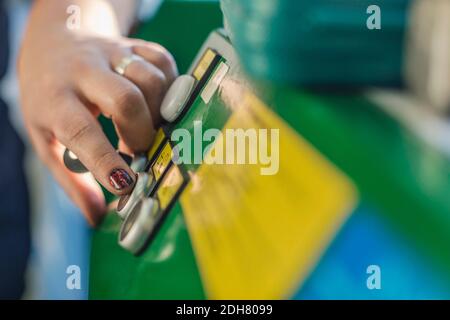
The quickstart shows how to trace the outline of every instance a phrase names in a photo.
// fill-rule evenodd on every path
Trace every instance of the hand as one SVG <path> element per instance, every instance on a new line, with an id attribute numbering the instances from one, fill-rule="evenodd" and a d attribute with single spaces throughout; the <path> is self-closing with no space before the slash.
<path id="1" fill-rule="evenodd" d="M 118 37 L 106 37 L 85 33 L 75 33 L 62 28 L 51 32 L 34 28 L 31 22 L 24 40 L 19 61 L 19 74 L 23 113 L 26 126 L 36 151 L 74 202 L 79 206 L 92 226 L 99 221 L 106 210 L 104 198 L 100 188 L 91 175 L 77 175 L 70 172 L 65 168 L 61 160 L 64 146 L 74 153 L 105 188 L 116 195 L 122 195 L 131 191 L 136 176 L 108 141 L 96 118 L 101 114 L 112 119 L 120 140 L 118 149 L 129 154 L 148 149 L 151 145 L 155 130 L 160 120 L 159 107 L 166 91 L 177 74 L 175 63 L 171 55 L 158 44 Z M 134 53 L 142 57 L 143 61 L 133 61 L 127 68 L 124 76 L 119 75 L 112 70 L 124 58 Z"/>

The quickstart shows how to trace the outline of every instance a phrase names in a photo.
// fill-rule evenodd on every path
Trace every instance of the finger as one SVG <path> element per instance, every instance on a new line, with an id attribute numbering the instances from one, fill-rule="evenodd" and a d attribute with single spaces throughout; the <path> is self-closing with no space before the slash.
<path id="1" fill-rule="evenodd" d="M 154 65 L 158 68 L 163 71 L 170 85 L 175 79 L 178 75 L 176 63 L 172 55 L 165 48 L 158 44 L 144 41 L 142 40 L 133 40 L 133 45 L 132 49 L 134 53 L 142 57 L 149 62 Z"/>
<path id="2" fill-rule="evenodd" d="M 168 80 L 163 72 L 159 68 L 143 59 L 139 61 L 135 61 L 128 66 L 125 72 L 124 76 L 138 86 L 138 87 L 145 97 L 149 110 L 152 116 L 154 126 L 157 127 L 161 122 L 161 118 L 160 107 L 165 94 L 169 86 Z"/>
<path id="3" fill-rule="evenodd" d="M 56 123 L 53 129 L 55 138 L 75 154 L 86 167 L 105 188 L 116 195 L 121 195 L 129 193 L 134 185 L 135 179 L 135 175 L 123 159 L 119 156 L 106 137 L 97 121 L 78 99 L 75 95 L 70 95 L 65 100 L 65 112 L 56 113 L 53 123 Z M 70 117 L 66 116 L 70 113 Z"/>
<path id="4" fill-rule="evenodd" d="M 125 143 L 124 141 L 119 139 L 117 148 L 118 148 L 119 151 L 128 155 L 133 155 L 134 153 L 134 151 L 129 148 Z"/>
<path id="5" fill-rule="evenodd" d="M 103 192 L 98 184 L 92 176 L 87 174 L 83 175 L 75 174 L 66 169 L 61 160 L 62 151 L 63 147 L 51 138 L 45 140 L 43 132 L 31 129 L 30 136 L 36 151 L 39 157 L 47 166 L 57 181 L 76 205 L 82 212 L 91 226 L 95 226 L 99 224 L 106 212 L 106 206 Z"/>
<path id="6" fill-rule="evenodd" d="M 145 151 L 149 148 L 153 140 L 155 131 L 151 113 L 144 96 L 139 88 L 129 80 L 109 70 L 100 70 L 96 68 L 85 72 L 83 79 L 79 84 L 80 89 L 85 98 L 98 107 L 104 115 L 112 118 L 117 132 L 119 136 L 133 153 Z"/>

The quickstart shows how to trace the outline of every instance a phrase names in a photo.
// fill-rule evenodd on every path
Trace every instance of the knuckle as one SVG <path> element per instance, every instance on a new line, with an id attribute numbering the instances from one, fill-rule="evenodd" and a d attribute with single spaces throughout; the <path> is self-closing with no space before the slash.
<path id="1" fill-rule="evenodd" d="M 147 84 L 148 82 L 149 90 L 150 94 L 155 95 L 155 94 L 159 95 L 165 91 L 168 85 L 167 79 L 165 75 L 161 70 L 158 69 L 148 74 L 146 81 Z"/>
<path id="2" fill-rule="evenodd" d="M 99 170 L 103 168 L 107 168 L 112 167 L 117 155 L 115 152 L 109 150 L 105 150 L 100 152 L 99 153 L 96 157 L 94 164 L 94 170 Z"/>
<path id="3" fill-rule="evenodd" d="M 75 57 L 71 64 L 71 69 L 72 67 L 71 73 L 74 74 L 81 75 L 81 76 L 89 74 L 89 73 L 92 69 L 92 65 L 88 62 L 88 60 L 81 57 L 77 57 L 76 59 Z"/>
<path id="4" fill-rule="evenodd" d="M 48 98 L 55 107 L 55 108 L 66 104 L 69 100 L 73 98 L 72 91 L 68 88 L 62 87 L 54 81 L 53 85 L 54 86 L 45 92 L 48 92 Z M 51 85 L 53 84 L 48 84 Z"/>
<path id="5" fill-rule="evenodd" d="M 143 96 L 139 89 L 132 87 L 128 87 L 130 88 L 123 89 L 115 94 L 114 98 L 112 100 L 112 107 L 119 116 L 124 117 L 131 117 L 139 115 L 141 111 L 141 105 L 143 100 Z"/>
<path id="6" fill-rule="evenodd" d="M 86 75 L 91 71 L 94 66 L 91 61 L 95 60 L 92 58 L 95 57 L 95 52 L 91 49 L 81 44 L 78 49 L 77 54 L 71 57 L 69 61 L 69 70 L 71 74 L 78 75 Z"/>
<path id="7" fill-rule="evenodd" d="M 155 62 L 163 68 L 169 69 L 171 70 L 175 68 L 175 61 L 172 55 L 168 50 L 161 46 L 159 46 L 157 52 L 156 50 L 155 58 Z"/>
<path id="8" fill-rule="evenodd" d="M 66 112 L 64 112 L 66 106 L 73 98 L 73 94 L 69 88 L 55 86 L 54 87 L 46 91 L 47 95 L 48 105 L 48 116 L 41 121 L 48 123 L 50 128 L 53 126 L 56 129 L 64 129 L 62 128 L 58 128 L 59 124 L 64 125 L 68 121 L 68 117 Z"/>
<path id="9" fill-rule="evenodd" d="M 89 122 L 84 120 L 75 118 L 69 119 L 66 118 L 58 122 L 56 130 L 56 135 L 62 139 L 66 144 L 71 145 L 77 144 L 81 141 L 86 137 L 93 133 L 94 129 L 93 125 Z"/>
<path id="10" fill-rule="evenodd" d="M 62 78 L 58 79 L 58 77 L 51 74 L 43 75 L 38 90 L 42 90 L 46 94 L 47 98 L 50 102 L 63 102 L 68 96 L 68 90 L 63 87 L 61 79 Z"/>

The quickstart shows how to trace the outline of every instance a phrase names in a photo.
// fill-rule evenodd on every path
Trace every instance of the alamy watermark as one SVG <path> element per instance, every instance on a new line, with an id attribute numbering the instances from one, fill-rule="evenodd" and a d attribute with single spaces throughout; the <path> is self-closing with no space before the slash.
<path id="1" fill-rule="evenodd" d="M 279 152 L 279 129 L 257 129 L 253 128 L 245 129 L 240 128 L 234 129 L 225 129 L 223 133 L 220 129 L 211 128 L 203 132 L 202 121 L 194 121 L 193 128 L 193 135 L 188 129 L 178 129 L 174 130 L 171 136 L 171 140 L 175 145 L 174 150 L 173 161 L 177 164 L 186 164 L 231 165 L 235 164 L 242 165 L 246 164 L 251 165 L 259 165 L 261 175 L 274 175 L 278 173 L 280 157 Z"/>
<path id="2" fill-rule="evenodd" d="M 81 290 L 81 268 L 77 265 L 71 265 L 67 267 L 66 272 L 67 276 L 66 281 L 66 288 L 69 290 Z"/>
<path id="3" fill-rule="evenodd" d="M 366 281 L 367 288 L 370 290 L 381 290 L 381 270 L 380 266 L 376 265 L 371 265 L 367 267 L 366 272 L 369 275 Z"/>
<path id="4" fill-rule="evenodd" d="M 66 25 L 67 29 L 72 30 L 79 30 L 81 27 L 81 9 L 79 6 L 75 5 L 71 5 L 67 7 L 66 12 L 69 15 L 66 21 Z"/>
<path id="5" fill-rule="evenodd" d="M 366 13 L 370 15 L 366 21 L 366 25 L 369 30 L 379 30 L 382 28 L 381 23 L 381 8 L 377 5 L 371 5 L 367 8 Z"/>

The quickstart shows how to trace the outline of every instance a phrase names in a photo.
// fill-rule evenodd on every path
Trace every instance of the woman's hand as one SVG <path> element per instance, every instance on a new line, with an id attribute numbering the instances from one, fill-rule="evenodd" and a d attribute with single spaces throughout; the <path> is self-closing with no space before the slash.
<path id="1" fill-rule="evenodd" d="M 155 130 L 160 120 L 159 108 L 164 95 L 177 73 L 175 63 L 171 55 L 162 47 L 154 43 L 124 38 L 119 35 L 107 36 L 88 31 L 74 32 L 62 26 L 56 29 L 51 25 L 47 29 L 41 15 L 35 12 L 31 17 L 19 60 L 19 73 L 23 112 L 27 129 L 37 153 L 72 199 L 81 209 L 91 224 L 97 224 L 105 211 L 105 201 L 99 186 L 90 175 L 77 175 L 68 171 L 62 163 L 63 146 L 72 151 L 106 189 L 117 195 L 122 195 L 131 191 L 136 176 L 117 153 L 104 134 L 97 120 L 98 115 L 102 114 L 112 119 L 120 139 L 119 149 L 129 154 L 144 151 L 151 145 Z M 112 71 L 122 60 L 133 54 L 139 55 L 143 60 L 134 61 L 127 67 L 123 76 Z"/>

